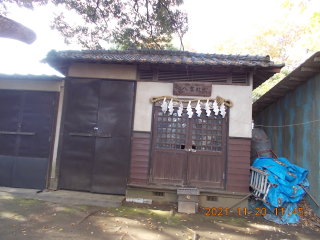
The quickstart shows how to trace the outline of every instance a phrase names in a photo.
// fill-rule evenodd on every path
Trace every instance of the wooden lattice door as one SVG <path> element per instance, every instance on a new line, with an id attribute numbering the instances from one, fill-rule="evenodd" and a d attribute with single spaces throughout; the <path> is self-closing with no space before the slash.
<path id="1" fill-rule="evenodd" d="M 162 112 L 160 107 L 155 107 L 153 131 L 152 158 L 151 176 L 150 181 L 157 184 L 166 184 L 182 186 L 191 186 L 217 188 L 221 189 L 224 188 L 225 159 L 226 137 L 226 119 L 222 119 L 221 115 L 207 117 L 204 111 L 199 118 L 195 112 L 192 118 L 188 118 L 187 113 L 183 113 L 181 117 L 175 112 L 171 116 Z"/>

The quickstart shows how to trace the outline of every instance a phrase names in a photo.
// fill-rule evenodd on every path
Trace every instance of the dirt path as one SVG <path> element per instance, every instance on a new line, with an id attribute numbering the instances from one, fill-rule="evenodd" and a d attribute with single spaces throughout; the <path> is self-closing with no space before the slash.
<path id="1" fill-rule="evenodd" d="M 118 239 L 120 240 L 159 239 L 266 239 L 270 240 L 283 239 L 319 239 L 319 231 L 308 228 L 303 228 L 300 224 L 296 226 L 280 225 L 266 221 L 260 216 L 256 217 L 250 216 L 238 216 L 238 214 L 223 216 L 206 216 L 206 209 L 200 209 L 199 213 L 192 215 L 177 213 L 175 205 L 163 204 L 151 204 L 153 205 L 126 203 L 121 207 L 107 208 L 82 205 L 55 203 L 32 200 L 25 199 L 13 196 L 0 196 L 0 239 Z"/>

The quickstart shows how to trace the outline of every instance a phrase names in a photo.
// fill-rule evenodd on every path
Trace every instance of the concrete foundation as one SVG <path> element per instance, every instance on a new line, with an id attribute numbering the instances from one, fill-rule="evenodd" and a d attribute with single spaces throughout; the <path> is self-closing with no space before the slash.
<path id="1" fill-rule="evenodd" d="M 247 195 L 245 194 L 241 195 L 239 194 L 227 193 L 229 192 L 221 193 L 222 192 L 212 193 L 203 192 L 202 193 L 200 189 L 199 202 L 199 207 L 208 208 L 228 208 L 238 202 Z M 170 203 L 178 203 L 178 197 L 176 190 L 155 189 L 135 188 L 128 188 L 126 192 L 126 197 L 135 198 L 139 198 L 152 199 L 153 202 Z M 231 209 L 235 210 L 239 208 L 243 209 L 248 207 L 248 200 L 244 200 L 236 205 Z"/>
<path id="2" fill-rule="evenodd" d="M 198 203 L 194 202 L 185 202 L 179 201 L 178 204 L 178 212 L 182 213 L 195 214 L 197 211 L 198 213 Z"/>
<path id="3" fill-rule="evenodd" d="M 127 189 L 126 193 L 126 197 L 134 198 L 138 198 L 151 199 L 155 202 L 168 203 L 177 203 L 178 197 L 176 191 L 172 190 L 167 190 L 147 189 Z M 163 195 L 161 194 L 162 192 L 163 194 Z"/>

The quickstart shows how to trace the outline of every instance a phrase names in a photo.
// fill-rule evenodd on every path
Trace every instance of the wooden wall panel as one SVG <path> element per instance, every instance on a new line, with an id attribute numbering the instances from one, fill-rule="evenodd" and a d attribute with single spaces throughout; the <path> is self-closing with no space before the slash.
<path id="1" fill-rule="evenodd" d="M 227 175 L 227 192 L 236 192 L 249 193 L 250 166 L 250 154 L 251 140 L 249 139 L 229 138 L 228 154 Z"/>
<path id="2" fill-rule="evenodd" d="M 142 132 L 134 132 L 133 134 L 132 141 L 131 160 L 130 173 L 130 177 L 129 184 L 147 185 L 148 173 L 149 162 L 151 145 L 150 144 L 150 133 L 146 132 L 140 133 Z"/>

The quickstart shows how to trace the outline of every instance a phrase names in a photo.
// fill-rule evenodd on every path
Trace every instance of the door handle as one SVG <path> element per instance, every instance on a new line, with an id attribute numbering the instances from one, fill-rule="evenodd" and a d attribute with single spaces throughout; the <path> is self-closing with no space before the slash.
<path id="1" fill-rule="evenodd" d="M 24 135 L 35 136 L 36 133 L 34 132 L 14 132 L 4 131 L 0 131 L 0 134 L 7 135 Z"/>
<path id="2" fill-rule="evenodd" d="M 90 137 L 95 137 L 108 138 L 112 138 L 112 135 L 110 134 L 97 134 L 96 132 L 92 134 L 93 133 L 82 133 L 70 132 L 69 135 L 71 136 L 75 136 Z"/>

